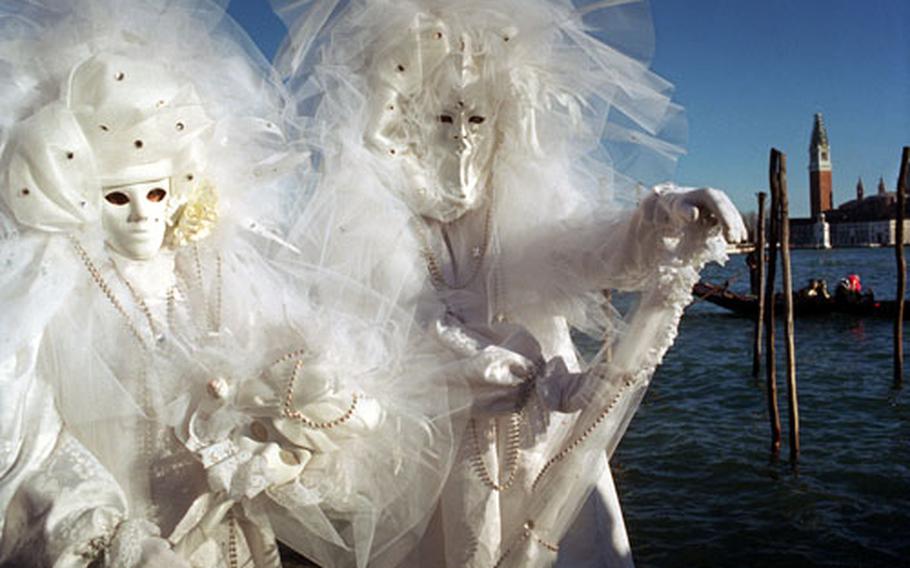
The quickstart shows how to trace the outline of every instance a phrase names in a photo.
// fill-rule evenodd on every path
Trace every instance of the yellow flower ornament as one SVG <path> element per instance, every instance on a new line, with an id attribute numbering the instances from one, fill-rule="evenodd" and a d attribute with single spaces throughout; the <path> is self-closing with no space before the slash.
<path id="1" fill-rule="evenodd" d="M 219 220 L 218 205 L 219 199 L 217 190 L 213 184 L 206 180 L 194 187 L 185 204 L 180 207 L 175 215 L 169 239 L 169 245 L 173 248 L 179 248 L 206 238 L 210 233 Z"/>

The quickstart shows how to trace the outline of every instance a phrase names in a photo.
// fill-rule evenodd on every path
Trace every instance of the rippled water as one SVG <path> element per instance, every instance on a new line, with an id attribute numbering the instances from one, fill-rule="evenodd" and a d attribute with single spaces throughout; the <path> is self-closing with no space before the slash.
<path id="1" fill-rule="evenodd" d="M 910 566 L 910 381 L 901 392 L 892 389 L 892 322 L 841 317 L 796 321 L 797 372 L 799 384 L 801 454 L 797 474 L 788 464 L 786 386 L 778 364 L 781 413 L 784 430 L 784 445 L 780 462 L 771 462 L 768 451 L 770 438 L 764 377 L 757 384 L 751 377 L 752 321 L 733 316 L 704 301 L 689 307 L 676 340 L 612 461 L 637 566 Z M 826 277 L 831 288 L 846 272 L 856 272 L 884 298 L 895 295 L 893 250 L 868 250 L 794 251 L 794 283 L 798 288 L 810 277 Z M 734 256 L 725 268 L 709 267 L 704 277 L 717 282 L 732 278 L 732 290 L 745 291 L 749 282 L 742 256 Z"/>

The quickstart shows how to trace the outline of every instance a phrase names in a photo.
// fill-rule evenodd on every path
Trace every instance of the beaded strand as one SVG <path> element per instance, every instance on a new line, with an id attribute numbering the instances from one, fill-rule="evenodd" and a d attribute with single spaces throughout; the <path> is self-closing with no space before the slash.
<path id="1" fill-rule="evenodd" d="M 415 220 L 415 231 L 420 242 L 420 252 L 425 261 L 432 285 L 438 290 L 457 290 L 466 288 L 474 282 L 479 274 L 489 250 L 490 237 L 492 232 L 493 197 L 491 194 L 485 211 L 483 236 L 480 245 L 472 249 L 471 254 L 473 263 L 470 275 L 462 282 L 449 282 L 445 275 L 439 260 L 432 249 L 426 221 Z"/>
<path id="2" fill-rule="evenodd" d="M 215 298 L 213 312 L 213 331 L 217 332 L 221 330 L 223 312 L 222 314 L 223 276 L 223 261 L 222 256 L 220 253 L 216 255 L 216 283 Z"/>
<path id="3" fill-rule="evenodd" d="M 152 334 L 156 341 L 160 341 L 163 337 L 154 321 L 150 308 L 141 295 L 137 291 L 130 281 L 125 278 L 116 262 L 112 258 L 111 261 L 116 275 L 125 286 L 136 304 L 140 309 L 148 322 Z"/>
<path id="4" fill-rule="evenodd" d="M 293 389 L 300 370 L 303 365 L 303 360 L 297 360 L 294 365 L 286 390 L 282 413 L 286 417 L 301 422 L 304 426 L 315 429 L 330 429 L 342 425 L 350 420 L 356 410 L 360 398 L 357 393 L 352 393 L 352 402 L 346 411 L 340 416 L 332 420 L 321 422 L 314 421 L 306 417 L 298 410 L 294 409 L 293 402 Z M 279 361 L 288 360 L 286 356 Z"/>
<path id="5" fill-rule="evenodd" d="M 227 515 L 228 525 L 228 559 L 230 568 L 239 568 L 239 557 L 237 549 L 237 522 L 233 510 L 230 510 Z"/>
<path id="6" fill-rule="evenodd" d="M 531 538 L 536 542 L 548 550 L 555 553 L 559 551 L 559 546 L 544 540 L 534 532 L 535 524 L 533 520 L 529 519 L 524 524 L 522 533 L 512 545 L 501 553 L 499 558 L 492 568 L 499 568 L 517 546 Z"/>
<path id="7" fill-rule="evenodd" d="M 82 261 L 90 276 L 115 309 L 124 319 L 130 331 L 143 348 L 147 348 L 146 343 L 132 319 L 115 295 L 98 268 L 91 259 L 88 253 L 75 236 L 69 236 L 70 240 L 77 254 Z"/>
<path id="8" fill-rule="evenodd" d="M 629 375 L 626 379 L 622 387 L 611 400 L 610 402 L 583 432 L 547 461 L 532 483 L 532 490 L 536 489 L 538 484 L 550 468 L 567 457 L 587 439 L 607 417 L 619 402 L 625 392 L 635 385 L 635 381 L 633 376 Z"/>
<path id="9" fill-rule="evenodd" d="M 518 461 L 520 446 L 520 430 L 522 419 L 522 410 L 510 414 L 509 429 L 507 435 L 505 454 L 506 467 L 505 474 L 505 479 L 501 484 L 494 481 L 480 450 L 475 418 L 471 418 L 469 423 L 471 431 L 474 451 L 470 458 L 471 463 L 476 474 L 485 485 L 494 491 L 501 492 L 506 490 L 514 483 L 518 467 Z"/>
<path id="10" fill-rule="evenodd" d="M 303 356 L 307 353 L 307 348 L 301 348 L 294 351 L 285 354 L 280 357 L 271 363 L 268 367 L 272 367 L 291 360 L 292 359 L 299 358 Z"/>

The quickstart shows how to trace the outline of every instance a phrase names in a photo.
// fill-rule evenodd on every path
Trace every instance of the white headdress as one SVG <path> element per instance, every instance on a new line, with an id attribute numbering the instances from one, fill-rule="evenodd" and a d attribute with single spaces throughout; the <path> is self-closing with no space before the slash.
<path id="1" fill-rule="evenodd" d="M 204 158 L 204 145 L 212 125 L 192 84 L 170 70 L 162 63 L 141 60 L 112 53 L 103 53 L 91 57 L 74 68 L 62 88 L 62 100 L 51 103 L 17 125 L 11 138 L 7 185 L 7 199 L 18 222 L 34 228 L 53 231 L 70 229 L 97 219 L 102 187 L 115 186 L 163 178 L 172 178 L 175 197 L 171 202 L 174 207 L 185 198 L 200 172 Z"/>
<path id="2" fill-rule="evenodd" d="M 605 145 L 614 171 L 633 183 L 642 180 L 653 184 L 666 178 L 653 179 L 656 162 L 664 162 L 657 175 L 666 175 L 669 166 L 681 152 L 685 127 L 680 108 L 671 102 L 672 85 L 648 70 L 652 40 L 647 4 L 637 1 L 510 0 L 449 2 L 438 0 L 367 0 L 318 2 L 274 2 L 292 32 L 278 59 L 279 69 L 292 78 L 292 84 L 308 83 L 297 90 L 307 107 L 321 94 L 326 112 L 342 108 L 356 113 L 343 116 L 347 123 L 358 122 L 369 139 L 399 154 L 420 137 L 421 119 L 433 115 L 441 89 L 483 83 L 507 117 L 500 121 L 504 142 L 519 145 L 532 155 L 553 157 L 553 152 L 578 157 Z M 363 108 L 355 95 L 370 87 L 369 108 Z"/>
<path id="3" fill-rule="evenodd" d="M 325 163 L 324 193 L 341 195 L 351 209 L 371 212 L 363 217 L 348 212 L 340 222 L 348 235 L 363 235 L 358 261 L 383 265 L 382 248 L 400 247 L 415 212 L 447 222 L 460 215 L 450 192 L 430 178 L 422 185 L 412 170 L 435 171 L 429 138 L 449 91 L 480 89 L 490 111 L 484 120 L 495 130 L 495 150 L 487 192 L 493 201 L 491 263 L 500 252 L 510 255 L 514 245 L 552 228 L 554 234 L 572 233 L 567 227 L 595 212 L 604 220 L 636 203 L 637 188 L 665 180 L 681 153 L 686 124 L 681 109 L 671 101 L 672 85 L 647 69 L 651 46 L 650 14 L 645 3 L 636 1 L 504 0 L 467 0 L 459 3 L 440 0 L 368 0 L 301 2 L 272 1 L 292 32 L 277 59 L 279 69 L 288 76 L 299 110 L 315 119 L 307 141 Z M 607 325 L 596 300 L 563 275 L 550 282 L 534 279 L 534 291 L 511 309 L 566 314 L 575 325 L 591 330 Z M 407 211 L 379 201 L 378 194 L 406 196 Z M 468 205 L 477 208 L 483 199 Z"/>

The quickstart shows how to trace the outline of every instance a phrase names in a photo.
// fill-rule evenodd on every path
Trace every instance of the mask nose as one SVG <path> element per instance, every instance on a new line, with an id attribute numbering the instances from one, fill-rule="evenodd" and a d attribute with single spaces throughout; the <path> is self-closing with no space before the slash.
<path id="1" fill-rule="evenodd" d="M 463 120 L 459 122 L 457 132 L 453 137 L 456 142 L 458 152 L 463 153 L 470 148 L 470 142 L 467 124 Z"/>
<path id="2" fill-rule="evenodd" d="M 130 204 L 130 212 L 126 222 L 135 223 L 144 222 L 148 220 L 149 217 L 148 204 L 145 199 L 141 197 L 137 199 L 131 199 Z"/>

